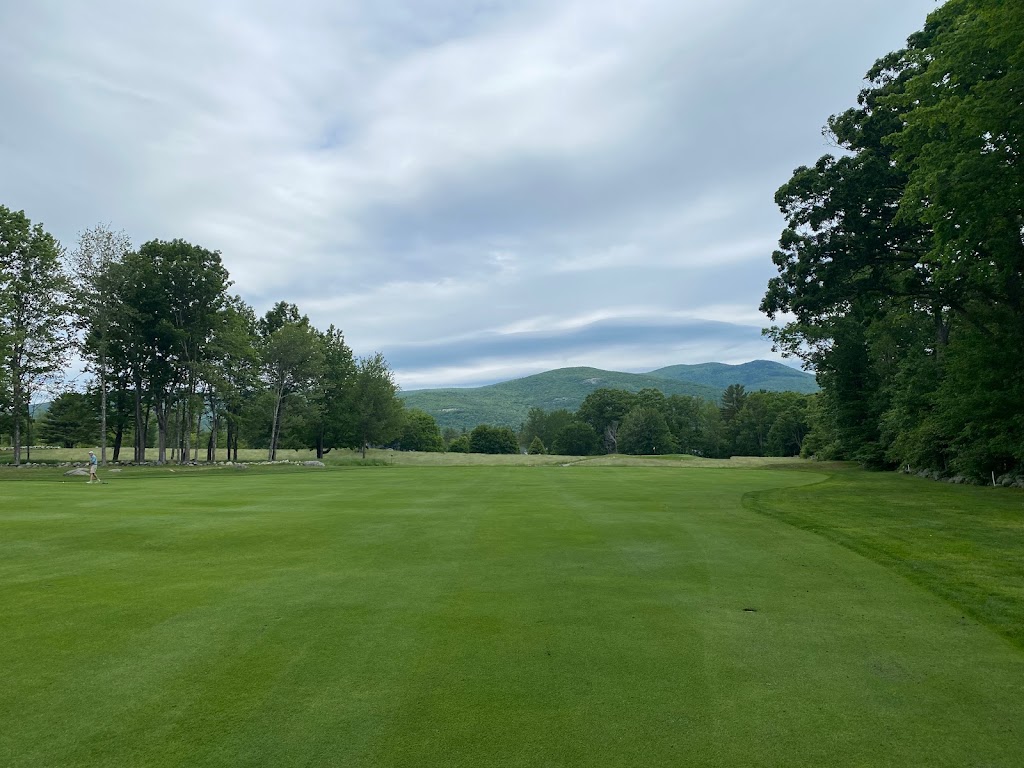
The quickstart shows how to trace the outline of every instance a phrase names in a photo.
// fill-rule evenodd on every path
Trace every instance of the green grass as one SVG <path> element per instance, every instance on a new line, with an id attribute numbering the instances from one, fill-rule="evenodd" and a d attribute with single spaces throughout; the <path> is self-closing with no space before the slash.
<path id="1" fill-rule="evenodd" d="M 827 482 L 813 486 L 772 490 L 750 495 L 749 506 L 791 524 L 822 535 L 889 568 L 956 605 L 967 615 L 987 624 L 1024 650 L 1024 494 L 1018 490 L 955 486 L 896 474 L 869 475 L 848 471 L 835 473 Z"/>
<path id="2" fill-rule="evenodd" d="M 1024 653 L 994 617 L 961 607 L 975 598 L 942 595 L 942 572 L 914 582 L 898 562 L 916 558 L 931 527 L 917 527 L 938 493 L 947 494 L 946 549 L 967 547 L 975 578 L 1020 579 L 1020 562 L 993 566 L 1021 537 L 1020 493 L 933 485 L 862 473 L 821 474 L 762 466 L 721 470 L 659 459 L 657 466 L 403 466 L 312 469 L 284 466 L 246 469 L 129 468 L 99 486 L 65 480 L 57 469 L 0 470 L 0 765 L 25 766 L 1020 766 L 1024 761 Z M 907 522 L 887 533 L 875 521 L 886 503 Z M 894 536 L 905 541 L 902 553 L 872 554 Z M 842 538 L 836 534 L 834 503 L 848 509 Z"/>

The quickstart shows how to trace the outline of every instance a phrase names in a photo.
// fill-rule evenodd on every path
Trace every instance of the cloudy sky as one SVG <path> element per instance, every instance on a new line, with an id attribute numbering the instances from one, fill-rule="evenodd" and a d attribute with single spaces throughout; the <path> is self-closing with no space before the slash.
<path id="1" fill-rule="evenodd" d="M 795 168 L 831 150 L 819 132 L 828 115 L 852 106 L 867 68 L 921 27 L 935 0 L 630 0 L 295 0 L 139 2 L 35 0 L 0 4 L 0 204 L 24 211 L 72 248 L 81 230 L 103 221 L 126 231 L 135 243 L 180 237 L 221 252 L 239 293 L 261 313 L 278 300 L 294 301 L 320 328 L 335 323 L 358 355 L 382 351 L 405 389 L 483 384 L 568 365 L 639 372 L 671 364 L 773 358 L 757 307 L 773 268 L 769 257 L 782 226 L 772 195 Z"/>

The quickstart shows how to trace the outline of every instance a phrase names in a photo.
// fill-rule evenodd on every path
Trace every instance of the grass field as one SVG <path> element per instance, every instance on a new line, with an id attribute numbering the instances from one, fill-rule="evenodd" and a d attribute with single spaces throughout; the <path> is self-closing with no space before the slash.
<path id="1" fill-rule="evenodd" d="M 1024 766 L 1024 640 L 1019 632 L 1024 585 L 1024 495 L 1017 491 L 955 487 L 898 476 L 764 464 L 715 470 L 678 457 L 641 466 L 410 466 L 218 469 L 127 468 L 100 485 L 66 481 L 57 469 L 0 470 L 0 766 Z"/>

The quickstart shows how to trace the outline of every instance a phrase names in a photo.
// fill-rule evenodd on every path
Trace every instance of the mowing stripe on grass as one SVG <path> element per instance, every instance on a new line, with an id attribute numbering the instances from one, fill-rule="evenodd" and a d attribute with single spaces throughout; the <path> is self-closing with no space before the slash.
<path id="1" fill-rule="evenodd" d="M 404 468 L 309 472 L 144 474 L 100 488 L 25 482 L 5 485 L 0 518 L 0 657 L 0 764 L 43 766 L 365 765 L 370 766 L 707 766 L 1020 765 L 1024 740 L 1024 654 L 989 629 L 888 569 L 818 535 L 744 508 L 743 496 L 821 480 L 803 472 L 580 467 Z"/>

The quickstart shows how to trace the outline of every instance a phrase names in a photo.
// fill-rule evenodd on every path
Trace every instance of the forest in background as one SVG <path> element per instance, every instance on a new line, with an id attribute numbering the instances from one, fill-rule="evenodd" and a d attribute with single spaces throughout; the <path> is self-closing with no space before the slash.
<path id="1" fill-rule="evenodd" d="M 790 391 L 808 394 L 818 390 L 814 376 L 773 361 L 759 360 L 737 365 L 714 363 L 669 366 L 645 373 L 626 373 L 586 367 L 563 368 L 481 387 L 432 389 L 404 391 L 399 394 L 406 406 L 422 410 L 432 415 L 441 428 L 471 429 L 478 424 L 483 423 L 520 428 L 532 408 L 575 411 L 591 393 L 599 389 L 618 389 L 635 393 L 645 389 L 657 390 L 667 396 L 686 395 L 718 404 L 727 387 L 734 384 L 743 385 L 747 391 Z"/>

